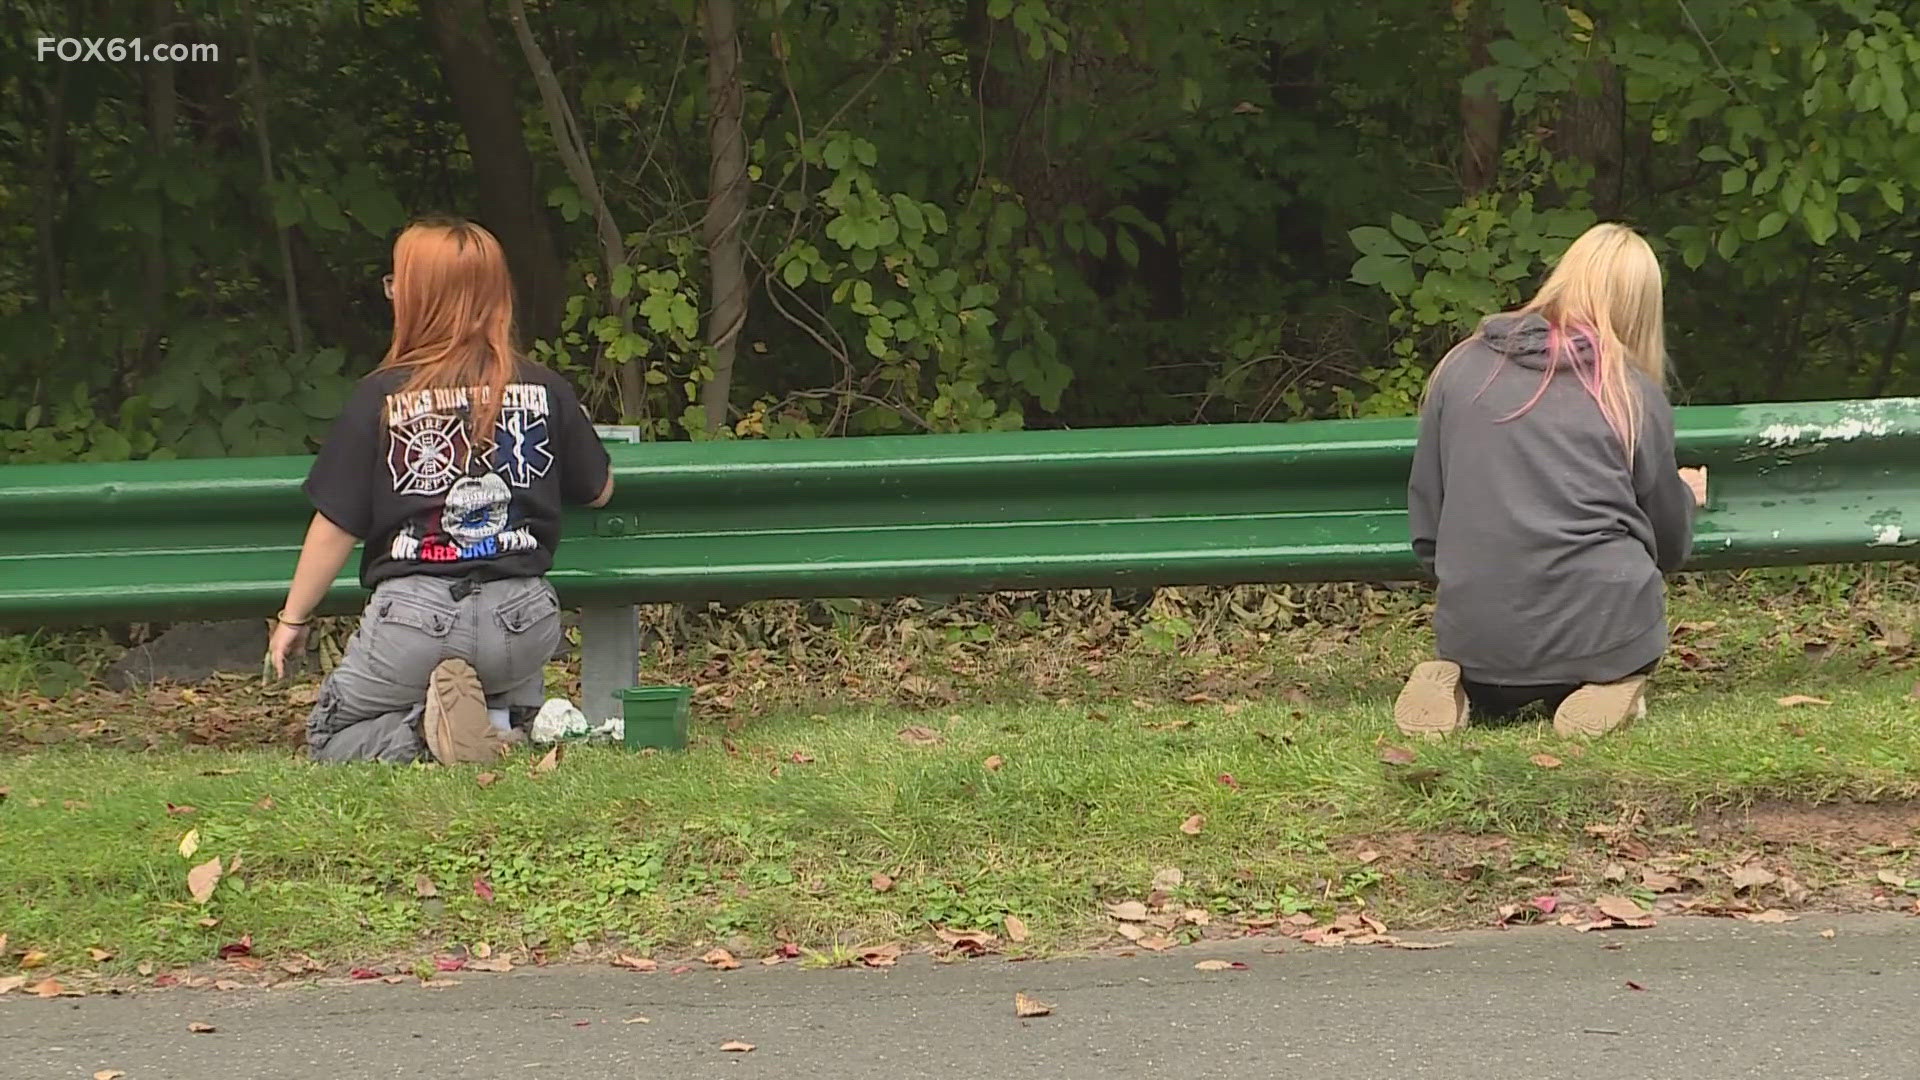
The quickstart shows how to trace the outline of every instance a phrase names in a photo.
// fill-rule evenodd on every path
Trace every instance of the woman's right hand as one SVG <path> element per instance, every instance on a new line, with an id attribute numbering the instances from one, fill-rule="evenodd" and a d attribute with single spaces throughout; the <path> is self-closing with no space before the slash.
<path id="1" fill-rule="evenodd" d="M 1703 467 L 1695 468 L 1682 468 L 1677 471 L 1692 493 L 1697 507 L 1705 507 L 1707 503 L 1707 470 Z"/>
<path id="2" fill-rule="evenodd" d="M 276 622 L 269 644 L 269 659 L 277 678 L 284 679 L 289 660 L 304 649 L 308 634 L 308 627 L 303 625 L 297 626 Z"/>

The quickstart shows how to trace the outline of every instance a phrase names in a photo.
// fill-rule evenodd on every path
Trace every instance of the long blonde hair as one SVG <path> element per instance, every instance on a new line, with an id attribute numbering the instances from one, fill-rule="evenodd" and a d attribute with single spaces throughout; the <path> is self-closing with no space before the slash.
<path id="1" fill-rule="evenodd" d="M 1533 399 L 1503 421 L 1523 416 L 1542 396 L 1558 368 L 1573 372 L 1597 405 L 1631 460 L 1645 410 L 1636 373 L 1663 393 L 1666 384 L 1667 358 L 1664 338 L 1662 269 L 1649 243 L 1633 229 L 1618 223 L 1602 223 L 1587 230 L 1567 249 L 1534 297 L 1513 315 L 1539 314 L 1548 324 L 1549 366 Z"/>
<path id="2" fill-rule="evenodd" d="M 477 449 L 490 443 L 505 389 L 514 377 L 519 356 L 513 342 L 514 290 L 504 253 L 497 239 L 481 226 L 459 219 L 431 219 L 412 223 L 397 237 L 393 251 L 394 330 L 391 345 L 378 368 L 408 370 L 403 392 L 431 388 L 471 388 L 477 397 L 468 404 L 470 433 Z"/>

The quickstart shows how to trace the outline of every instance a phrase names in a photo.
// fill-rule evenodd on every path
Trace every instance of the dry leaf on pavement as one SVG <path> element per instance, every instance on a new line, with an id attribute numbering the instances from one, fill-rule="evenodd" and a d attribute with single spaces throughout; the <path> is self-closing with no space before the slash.
<path id="1" fill-rule="evenodd" d="M 1645 913 L 1641 907 L 1630 898 L 1619 896 L 1605 896 L 1596 900 L 1596 906 L 1601 913 L 1609 918 L 1625 921 L 1638 919 L 1644 917 Z"/>
<path id="2" fill-rule="evenodd" d="M 61 996 L 66 993 L 64 986 L 55 979 L 46 979 L 32 987 L 31 991 L 40 998 L 52 998 Z"/>
<path id="3" fill-rule="evenodd" d="M 1730 873 L 1729 877 L 1736 890 L 1757 889 L 1773 883 L 1778 880 L 1777 876 L 1758 864 L 1748 864 Z"/>
<path id="4" fill-rule="evenodd" d="M 874 968 L 891 967 L 895 965 L 901 953 L 899 945 L 889 944 L 870 949 L 861 954 L 860 959 L 865 966 Z"/>
<path id="5" fill-rule="evenodd" d="M 1836 930 L 1830 928 L 1821 931 L 1819 936 L 1824 939 L 1833 940 L 1836 936 Z"/>
<path id="6" fill-rule="evenodd" d="M 1682 880 L 1674 875 L 1652 871 L 1645 871 L 1642 876 L 1642 886 L 1656 893 L 1677 892 L 1682 888 Z"/>
<path id="7" fill-rule="evenodd" d="M 701 957 L 702 962 L 717 970 L 732 970 L 737 969 L 741 966 L 731 952 L 722 948 L 714 948 Z"/>
<path id="8" fill-rule="evenodd" d="M 1239 971 L 1248 970 L 1248 965 L 1242 962 L 1213 959 L 1199 962 L 1194 965 L 1195 970 L 1211 972 L 1224 971 Z"/>
<path id="9" fill-rule="evenodd" d="M 1107 905 L 1107 912 L 1113 918 L 1126 922 L 1142 922 L 1148 918 L 1149 912 L 1145 904 L 1138 901 L 1126 901 Z"/>
<path id="10" fill-rule="evenodd" d="M 1029 996 L 1024 993 L 1016 993 L 1015 1000 L 1015 1013 L 1018 1018 L 1032 1018 L 1048 1016 L 1052 1011 L 1052 1006 Z"/>
<path id="11" fill-rule="evenodd" d="M 193 1022 L 188 1025 L 188 1029 L 190 1033 L 199 1034 L 207 1034 L 216 1033 L 217 1029 L 213 1025 L 202 1022 Z"/>
<path id="12" fill-rule="evenodd" d="M 1180 827 L 1180 831 L 1189 836 L 1198 836 L 1202 832 L 1206 820 L 1204 815 L 1196 814 L 1186 819 Z"/>
<path id="13" fill-rule="evenodd" d="M 190 894 L 195 902 L 203 905 L 209 902 L 222 875 L 222 861 L 217 856 L 190 870 L 187 880 Z"/>
<path id="14" fill-rule="evenodd" d="M 629 954 L 621 954 L 611 962 L 613 966 L 650 974 L 658 969 L 658 962 L 652 959 L 633 956 Z M 486 970 L 477 967 L 476 970 Z"/>
<path id="15" fill-rule="evenodd" d="M 0 977 L 0 997 L 20 989 L 25 986 L 28 980 L 26 976 L 13 976 L 9 977 Z"/>
<path id="16" fill-rule="evenodd" d="M 1791 695 L 1777 699 L 1777 704 L 1783 707 L 1795 707 L 1812 705 L 1819 706 L 1828 706 L 1833 703 L 1829 700 L 1803 695 Z"/>
<path id="17" fill-rule="evenodd" d="M 732 1053 L 752 1053 L 756 1048 L 753 1044 L 737 1040 L 724 1043 L 720 1048 L 723 1052 Z"/>
<path id="18" fill-rule="evenodd" d="M 1025 943 L 1029 936 L 1029 930 L 1023 920 L 1013 915 L 1006 915 L 1003 921 L 1003 927 L 1009 940 L 1016 944 Z"/>
<path id="19" fill-rule="evenodd" d="M 1130 941 L 1138 943 L 1146 936 L 1146 931 L 1139 924 L 1131 923 L 1120 923 L 1116 929 L 1118 934 Z"/>
<path id="20" fill-rule="evenodd" d="M 513 970 L 514 966 L 510 960 L 504 957 L 493 957 L 468 961 L 467 970 L 472 971 L 494 973 L 506 973 Z"/>
<path id="21" fill-rule="evenodd" d="M 1894 871 L 1888 870 L 1880 870 L 1877 875 L 1879 881 L 1893 888 L 1905 888 L 1908 882 L 1904 876 Z"/>
<path id="22" fill-rule="evenodd" d="M 1768 909 L 1761 912 L 1750 914 L 1736 914 L 1736 918 L 1753 923 L 1764 924 L 1782 924 L 1797 920 L 1799 916 L 1786 913 L 1777 909 Z"/>
<path id="23" fill-rule="evenodd" d="M 93 1074 L 93 1080 L 124 1080 L 127 1075 L 124 1071 L 111 1069 L 99 1070 Z"/>

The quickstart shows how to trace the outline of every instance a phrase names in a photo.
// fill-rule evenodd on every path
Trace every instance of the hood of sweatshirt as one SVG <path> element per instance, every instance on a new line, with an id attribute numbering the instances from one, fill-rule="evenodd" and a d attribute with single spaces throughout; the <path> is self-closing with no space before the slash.
<path id="1" fill-rule="evenodd" d="M 1550 355 L 1549 346 L 1552 331 L 1549 322 L 1537 312 L 1493 315 L 1482 323 L 1480 336 L 1489 348 L 1521 366 L 1536 370 L 1544 370 L 1557 361 Z M 1593 342 L 1584 336 L 1571 336 L 1572 351 L 1559 356 L 1556 366 L 1563 367 L 1591 363 L 1593 356 Z"/>

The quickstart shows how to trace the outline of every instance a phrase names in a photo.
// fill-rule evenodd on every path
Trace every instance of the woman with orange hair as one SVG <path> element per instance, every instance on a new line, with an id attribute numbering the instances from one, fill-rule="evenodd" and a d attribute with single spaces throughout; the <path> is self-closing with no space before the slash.
<path id="1" fill-rule="evenodd" d="M 303 646 L 311 616 L 358 542 L 365 542 L 359 580 L 373 595 L 338 667 L 327 677 L 308 722 L 308 749 L 314 760 L 411 762 L 429 756 L 443 763 L 490 760 L 518 737 L 509 725 L 494 719 L 512 707 L 537 707 L 544 699 L 543 668 L 561 640 L 560 609 L 547 575 L 559 542 L 563 504 L 603 506 L 613 493 L 610 461 L 573 389 L 563 378 L 521 356 L 513 344 L 513 290 L 507 264 L 498 240 L 478 225 L 455 219 L 411 224 L 397 239 L 385 288 L 395 310 L 392 344 L 377 369 L 361 381 L 325 442 L 304 486 L 315 511 L 270 645 L 270 660 L 283 676 L 288 658 Z"/>

